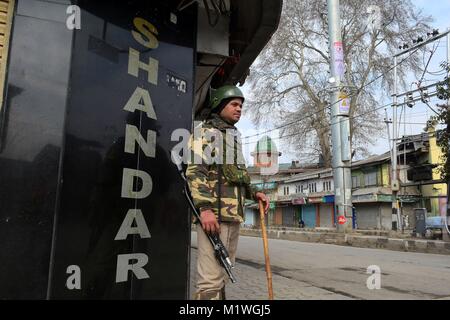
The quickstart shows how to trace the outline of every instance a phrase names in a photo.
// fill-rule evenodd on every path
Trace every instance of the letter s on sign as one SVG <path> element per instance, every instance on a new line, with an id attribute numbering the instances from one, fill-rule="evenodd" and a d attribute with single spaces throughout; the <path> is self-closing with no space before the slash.
<path id="1" fill-rule="evenodd" d="M 158 35 L 158 31 L 151 23 L 144 19 L 139 17 L 136 17 L 133 22 L 135 27 L 140 32 L 132 31 L 133 38 L 142 45 L 148 48 L 155 49 L 160 45 L 155 35 Z M 146 35 L 147 39 L 144 38 Z"/>

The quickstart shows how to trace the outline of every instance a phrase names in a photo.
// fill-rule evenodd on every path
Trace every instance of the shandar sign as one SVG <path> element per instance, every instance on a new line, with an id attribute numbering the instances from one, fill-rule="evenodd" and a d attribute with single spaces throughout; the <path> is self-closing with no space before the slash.
<path id="1" fill-rule="evenodd" d="M 191 216 L 182 192 L 184 185 L 170 156 L 175 143 L 171 139 L 171 133 L 178 129 L 191 129 L 195 84 L 197 7 L 191 6 L 177 13 L 177 22 L 169 21 L 173 5 L 170 1 L 100 1 L 77 0 L 77 7 L 72 7 L 69 21 L 75 23 L 78 15 L 81 19 L 81 29 L 66 27 L 66 6 L 48 2 L 42 7 L 60 9 L 59 28 L 53 23 L 55 10 L 45 10 L 49 15 L 38 14 L 38 19 L 30 13 L 14 28 L 13 38 L 26 39 L 29 30 L 46 41 L 31 45 L 40 56 L 24 67 L 44 71 L 34 80 L 22 72 L 25 54 L 19 40 L 11 49 L 13 53 L 9 70 L 24 94 L 9 96 L 22 106 L 35 106 L 40 116 L 22 132 L 14 123 L 25 117 L 23 112 L 10 125 L 20 131 L 27 144 L 22 158 L 13 158 L 17 148 L 9 148 L 3 158 L 8 178 L 24 186 L 16 196 L 11 188 L 4 189 L 10 200 L 11 212 L 26 212 L 18 229 L 8 228 L 11 235 L 17 233 L 17 239 L 6 246 L 5 255 L 18 254 L 3 265 L 4 270 L 13 270 L 22 265 L 20 272 L 3 272 L 8 276 L 0 290 L 0 296 L 45 299 L 185 299 L 189 294 L 189 248 Z M 33 263 L 21 263 L 26 255 Z M 21 175 L 10 175 L 18 169 Z M 22 28 L 24 23 L 33 28 Z"/>
<path id="2" fill-rule="evenodd" d="M 121 197 L 131 199 L 143 199 L 147 197 L 152 193 L 153 183 L 151 176 L 147 172 L 133 168 L 123 168 Z M 134 253 L 118 255 L 117 260 L 116 279 L 116 283 L 128 281 L 129 270 L 139 279 L 150 278 L 145 268 L 150 258 L 144 253 Z M 143 137 L 137 126 L 126 124 L 125 145 L 124 152 L 134 154 L 138 151 L 137 145 L 146 157 L 155 157 L 156 143 L 156 131 L 148 130 Z M 145 219 L 144 214 L 141 210 L 130 208 L 127 213 L 120 227 L 114 240 L 119 241 L 126 240 L 129 235 L 138 234 L 142 240 L 151 237 L 149 229 Z M 158 61 L 152 58 L 147 61 L 140 61 L 139 51 L 129 47 L 128 75 L 138 78 L 139 72 L 147 72 L 147 80 L 149 84 L 157 85 L 158 81 Z M 153 106 L 151 97 L 149 91 L 144 88 L 137 87 L 123 108 L 124 111 L 132 113 L 138 111 L 142 111 L 148 118 L 156 120 L 157 116 Z M 158 41 L 156 37 L 158 33 L 155 27 L 149 22 L 141 18 L 134 18 L 134 25 L 138 31 L 132 31 L 133 38 L 142 45 L 150 49 L 158 48 Z M 136 179 L 140 181 L 139 188 L 134 187 Z"/>

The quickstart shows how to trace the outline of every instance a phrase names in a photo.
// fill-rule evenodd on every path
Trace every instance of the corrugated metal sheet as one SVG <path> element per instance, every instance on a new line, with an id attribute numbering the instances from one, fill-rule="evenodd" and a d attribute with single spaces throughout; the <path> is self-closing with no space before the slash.
<path id="1" fill-rule="evenodd" d="M 296 207 L 292 206 L 282 207 L 282 225 L 285 226 L 291 226 L 289 227 L 297 226 L 298 223 L 297 222 L 295 218 L 296 216 Z"/>
<path id="2" fill-rule="evenodd" d="M 315 228 L 316 226 L 316 210 L 315 205 L 306 205 L 302 206 L 302 218 L 305 224 L 305 227 L 310 228 Z"/>
<path id="3" fill-rule="evenodd" d="M 356 212 L 358 229 L 378 229 L 380 226 L 380 204 L 355 204 Z"/>
<path id="4" fill-rule="evenodd" d="M 320 227 L 326 227 L 330 228 L 333 227 L 332 210 L 333 205 L 329 204 L 321 204 L 320 207 Z"/>
<path id="5" fill-rule="evenodd" d="M 247 225 L 254 225 L 255 223 L 255 210 L 247 208 L 245 210 L 245 220 L 244 224 Z"/>
<path id="6" fill-rule="evenodd" d="M 282 225 L 282 208 L 279 207 L 275 209 L 274 218 L 274 224 L 277 225 Z"/>

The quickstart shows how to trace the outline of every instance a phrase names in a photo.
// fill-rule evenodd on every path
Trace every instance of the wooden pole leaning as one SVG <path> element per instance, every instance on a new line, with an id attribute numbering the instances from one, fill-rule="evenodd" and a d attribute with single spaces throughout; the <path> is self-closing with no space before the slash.
<path id="1" fill-rule="evenodd" d="M 263 241 L 264 248 L 265 262 L 265 266 L 267 278 L 268 290 L 269 300 L 273 300 L 272 276 L 270 264 L 270 261 L 268 249 L 268 243 L 266 227 L 265 222 L 265 212 L 262 201 L 260 199 L 259 201 L 259 207 L 260 215 L 261 229 Z"/>

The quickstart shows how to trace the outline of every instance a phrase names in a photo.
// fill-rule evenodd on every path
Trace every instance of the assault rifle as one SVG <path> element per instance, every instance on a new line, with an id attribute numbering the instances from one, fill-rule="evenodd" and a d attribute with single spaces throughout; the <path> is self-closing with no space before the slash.
<path id="1" fill-rule="evenodd" d="M 216 233 L 210 234 L 205 232 L 208 238 L 214 249 L 216 258 L 221 266 L 224 268 L 230 279 L 233 284 L 236 280 L 231 270 L 234 267 L 230 260 L 228 252 L 222 242 L 220 238 Z M 172 153 L 172 158 L 177 166 L 180 175 L 184 182 L 184 188 L 183 192 L 192 210 L 197 221 L 201 222 L 200 214 L 195 206 L 193 202 L 186 177 L 181 164 L 181 159 Z"/>

